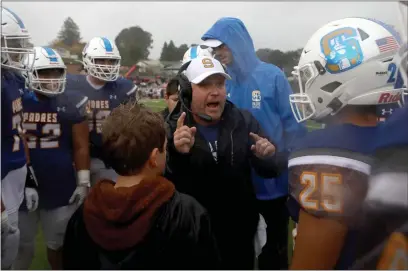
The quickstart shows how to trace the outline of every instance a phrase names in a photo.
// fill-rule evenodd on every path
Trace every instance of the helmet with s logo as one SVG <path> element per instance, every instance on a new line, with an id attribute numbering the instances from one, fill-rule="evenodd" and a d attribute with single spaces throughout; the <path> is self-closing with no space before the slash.
<path id="1" fill-rule="evenodd" d="M 361 18 L 346 18 L 328 23 L 315 32 L 309 40 L 303 50 L 298 64 L 292 72 L 298 80 L 300 93 L 290 95 L 290 102 L 294 116 L 300 122 L 310 119 L 320 120 L 330 115 L 334 115 L 347 105 L 372 105 L 398 102 L 402 94 L 403 89 L 392 89 L 397 76 L 397 68 L 394 56 L 400 47 L 401 41 L 399 34 L 389 26 L 376 20 Z"/>

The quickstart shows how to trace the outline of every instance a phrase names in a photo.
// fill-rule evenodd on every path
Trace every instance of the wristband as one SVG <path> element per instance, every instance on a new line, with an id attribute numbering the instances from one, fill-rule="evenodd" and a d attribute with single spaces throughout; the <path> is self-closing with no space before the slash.
<path id="1" fill-rule="evenodd" d="M 78 171 L 77 172 L 77 185 L 79 186 L 83 186 L 90 187 L 90 170 L 80 170 Z"/>
<path id="2" fill-rule="evenodd" d="M 34 170 L 30 162 L 29 164 L 28 162 L 27 167 L 26 183 L 26 187 L 35 188 L 35 189 L 38 188 L 38 182 L 35 175 Z"/>

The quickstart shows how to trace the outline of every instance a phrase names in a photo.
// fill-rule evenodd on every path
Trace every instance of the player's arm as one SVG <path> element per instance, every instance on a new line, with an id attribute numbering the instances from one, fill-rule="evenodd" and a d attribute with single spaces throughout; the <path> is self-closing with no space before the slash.
<path id="1" fill-rule="evenodd" d="M 37 191 L 38 187 L 38 182 L 32 165 L 31 164 L 29 146 L 28 148 L 27 138 L 23 129 L 22 128 L 19 134 L 20 137 L 23 142 L 25 154 L 26 155 L 27 167 L 27 172 L 25 186 L 25 194 L 26 204 L 28 211 L 34 211 L 38 208 L 39 200 L 39 196 Z"/>
<path id="2" fill-rule="evenodd" d="M 89 174 L 90 165 L 89 142 L 89 131 L 88 120 L 85 120 L 79 123 L 73 125 L 72 131 L 73 137 L 73 145 L 74 161 L 76 169 L 78 173 L 78 179 L 82 172 L 86 172 L 83 174 Z"/>
<path id="3" fill-rule="evenodd" d="M 289 163 L 289 171 L 290 193 L 297 201 L 300 206 L 299 221 L 297 227 L 296 244 L 290 269 L 334 269 L 339 259 L 349 229 L 352 224 L 353 218 L 361 205 L 365 195 L 369 166 L 359 161 L 351 159 L 332 156 L 328 158 L 324 156 L 304 156 L 297 159 L 291 159 Z M 314 160 L 312 164 L 308 164 L 307 159 Z M 349 169 L 349 165 L 356 167 Z M 328 162 L 334 162 L 330 166 Z"/>
<path id="4" fill-rule="evenodd" d="M 90 183 L 90 163 L 89 140 L 89 128 L 87 116 L 86 111 L 86 105 L 89 98 L 85 97 L 76 105 L 78 114 L 75 118 L 72 130 L 73 146 L 74 161 L 77 172 L 78 185 L 87 186 L 89 187 Z"/>
<path id="5" fill-rule="evenodd" d="M 348 231 L 348 229 L 345 224 L 335 220 L 316 217 L 302 210 L 301 209 L 299 216 L 299 223 L 297 227 L 297 231 L 296 244 L 290 269 L 312 269 L 319 270 L 324 269 L 326 270 L 333 269 L 337 262 L 342 248 L 344 244 L 345 237 Z"/>

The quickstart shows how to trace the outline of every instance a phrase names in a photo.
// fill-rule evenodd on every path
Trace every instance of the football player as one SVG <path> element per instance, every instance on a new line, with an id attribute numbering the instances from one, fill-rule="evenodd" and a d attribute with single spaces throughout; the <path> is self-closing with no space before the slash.
<path id="1" fill-rule="evenodd" d="M 84 48 L 82 54 L 82 59 L 87 75 L 67 75 L 67 91 L 79 89 L 83 94 L 89 98 L 87 106 L 89 123 L 91 153 L 91 185 L 102 178 L 116 180 L 117 175 L 116 172 L 103 162 L 103 151 L 101 148 L 102 141 L 101 134 L 101 124 L 114 108 L 130 99 L 135 99 L 136 95 L 137 87 L 132 81 L 124 78 L 119 78 L 119 74 L 121 57 L 117 47 L 110 39 L 103 37 L 95 37 L 88 42 Z"/>
<path id="2" fill-rule="evenodd" d="M 310 39 L 304 48 L 298 65 L 294 72 L 299 81 L 300 93 L 290 95 L 290 101 L 294 115 L 299 122 L 311 119 L 330 124 L 324 129 L 311 132 L 298 141 L 291 154 L 289 162 L 289 181 L 291 213 L 298 224 L 296 242 L 291 269 L 348 269 L 355 258 L 354 251 L 359 231 L 358 223 L 354 219 L 361 210 L 367 187 L 368 177 L 370 173 L 371 157 L 377 126 L 376 105 L 399 102 L 403 89 L 394 89 L 395 73 L 382 73 L 392 69 L 396 65 L 394 56 L 399 48 L 399 37 L 393 28 L 375 20 L 360 18 L 346 18 L 328 23 L 319 29 Z"/>
<path id="3" fill-rule="evenodd" d="M 20 76 L 20 71 L 24 71 L 31 68 L 24 65 L 23 60 L 26 56 L 35 53 L 30 45 L 30 36 L 21 19 L 12 11 L 2 6 L 1 11 L 1 249 L 1 269 L 10 269 L 17 255 L 19 238 L 18 221 L 18 210 L 24 198 L 25 191 L 32 208 L 35 209 L 38 196 L 34 188 L 29 188 L 25 189 L 25 184 L 35 184 L 33 172 L 29 168 L 29 162 L 23 140 L 22 129 L 21 125 L 23 118 L 22 114 L 23 108 L 21 96 L 24 92 L 25 84 L 24 78 Z"/>
<path id="4" fill-rule="evenodd" d="M 372 167 L 368 191 L 364 206 L 363 235 L 360 239 L 357 251 L 358 257 L 353 269 L 403 270 L 408 270 L 408 107 L 406 103 L 404 108 L 396 110 L 394 114 L 377 130 L 375 150 L 376 162 Z M 406 89 L 408 82 L 408 71 L 407 14 L 407 1 L 400 1 L 399 6 L 402 16 L 401 33 L 405 40 L 396 57 L 402 82 L 397 81 L 396 88 L 400 88 L 403 81 Z"/>
<path id="5" fill-rule="evenodd" d="M 32 55 L 26 59 L 27 63 L 32 63 L 32 70 L 27 72 L 30 91 L 23 96 L 23 125 L 32 163 L 38 182 L 39 208 L 35 211 L 29 212 L 24 204 L 21 205 L 19 215 L 19 226 L 21 234 L 19 252 L 15 265 L 17 269 L 27 270 L 31 264 L 35 248 L 35 240 L 39 221 L 41 223 L 47 249 L 48 260 L 52 269 L 61 269 L 61 249 L 66 227 L 68 222 L 78 205 L 82 204 L 88 192 L 90 184 L 89 134 L 86 107 L 88 99 L 81 93 L 72 90 L 68 93 L 64 91 L 66 82 L 66 67 L 60 55 L 53 48 L 43 47 L 35 47 L 35 57 Z"/>

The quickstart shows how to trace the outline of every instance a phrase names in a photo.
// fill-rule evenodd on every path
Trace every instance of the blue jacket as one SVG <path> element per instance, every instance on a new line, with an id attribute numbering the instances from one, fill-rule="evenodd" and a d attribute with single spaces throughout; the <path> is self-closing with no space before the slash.
<path id="1" fill-rule="evenodd" d="M 216 39 L 224 43 L 232 51 L 233 59 L 232 63 L 227 66 L 227 71 L 233 80 L 227 80 L 227 94 L 230 101 L 240 108 L 249 110 L 262 126 L 264 130 L 272 141 L 276 144 L 279 151 L 289 151 L 292 143 L 296 137 L 303 136 L 306 132 L 306 128 L 297 122 L 293 116 L 289 102 L 289 96 L 292 92 L 291 88 L 283 72 L 277 66 L 260 61 L 257 57 L 252 39 L 242 21 L 238 19 L 225 17 L 218 20 L 202 37 L 203 40 L 210 39 Z M 253 180 L 258 199 L 265 200 L 277 198 L 288 194 L 288 176 L 286 172 L 276 179 L 264 179 L 256 175 L 253 170 Z"/>

